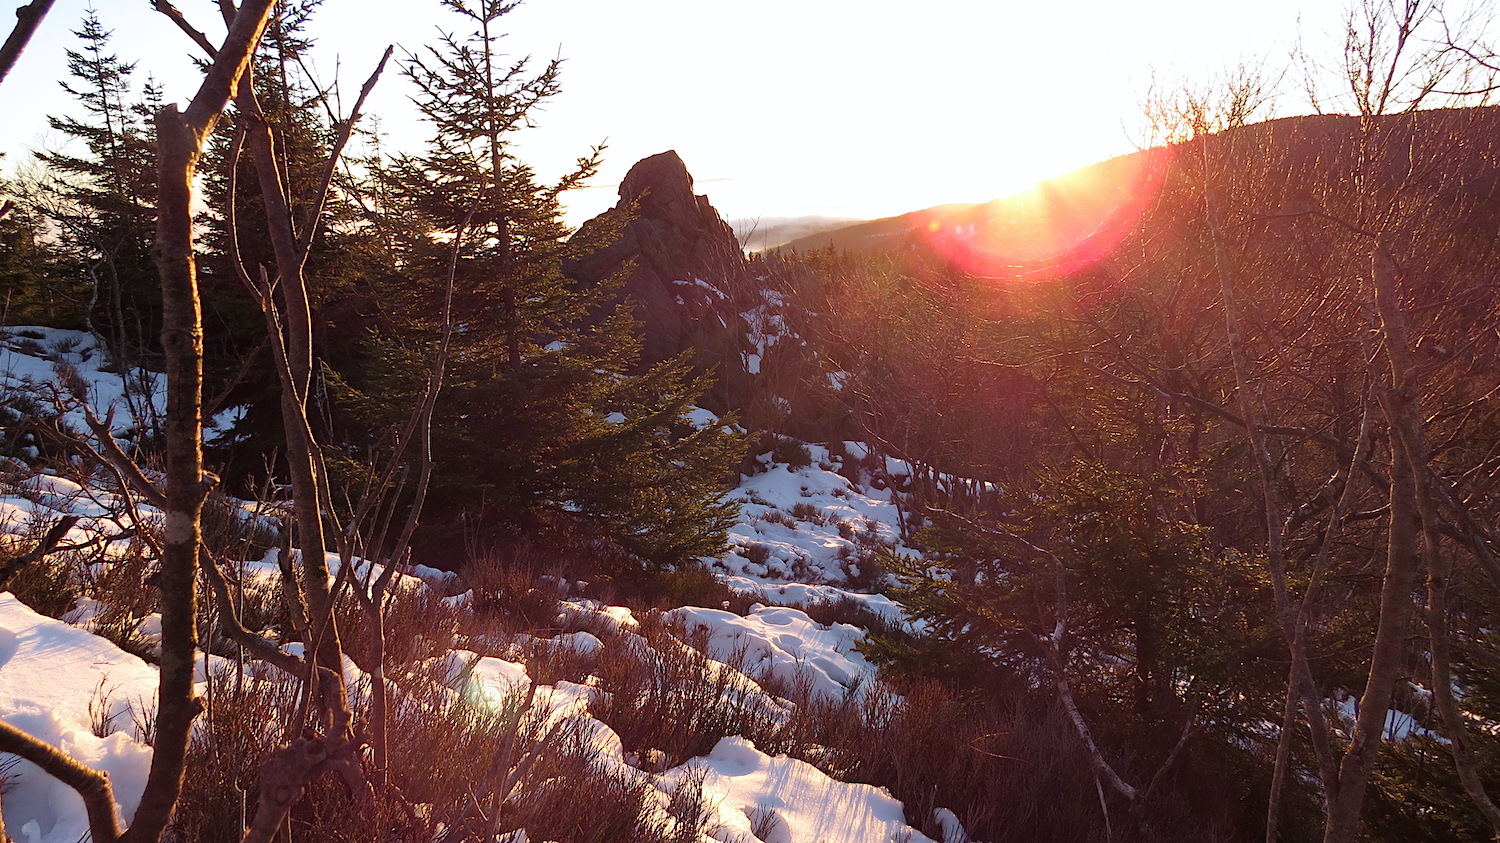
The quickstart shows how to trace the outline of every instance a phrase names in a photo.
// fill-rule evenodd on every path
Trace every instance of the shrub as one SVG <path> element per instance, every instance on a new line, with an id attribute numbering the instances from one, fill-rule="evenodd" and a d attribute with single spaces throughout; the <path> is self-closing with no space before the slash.
<path id="1" fill-rule="evenodd" d="M 765 565 L 768 561 L 770 557 L 770 548 L 767 544 L 761 543 L 752 543 L 743 547 L 743 555 L 752 563 L 758 565 Z"/>
<path id="2" fill-rule="evenodd" d="M 462 575 L 465 583 L 473 592 L 473 607 L 475 612 L 510 631 L 537 632 L 555 627 L 558 613 L 559 592 L 555 583 L 542 581 L 533 563 L 524 557 L 507 562 L 492 556 L 484 556 L 470 561 Z"/>
<path id="3" fill-rule="evenodd" d="M 19 601 L 41 614 L 55 618 L 60 618 L 74 607 L 78 597 L 82 596 L 82 589 L 76 578 L 74 567 L 55 553 L 23 568 L 12 577 L 7 588 Z"/>
<path id="4" fill-rule="evenodd" d="M 204 713 L 193 732 L 186 765 L 194 772 L 185 778 L 182 794 L 166 839 L 183 843 L 233 843 L 242 837 L 247 811 L 254 812 L 260 763 L 279 746 L 288 723 L 294 721 L 300 694 L 300 681 L 280 674 L 264 679 L 215 673 L 209 677 Z"/>
<path id="5" fill-rule="evenodd" d="M 669 609 L 685 606 L 725 608 L 743 615 L 754 598 L 732 590 L 726 585 L 702 562 L 673 569 L 642 571 L 633 576 L 620 578 L 615 583 L 619 596 L 633 608 L 648 608 Z"/>
<path id="6" fill-rule="evenodd" d="M 805 444 L 790 438 L 780 437 L 772 450 L 773 458 L 777 463 L 785 464 L 794 470 L 809 467 L 812 463 L 811 453 Z"/>
<path id="7" fill-rule="evenodd" d="M 526 829 L 529 838 L 564 843 L 612 843 L 626 840 L 641 843 L 673 843 L 683 838 L 673 833 L 676 825 L 658 807 L 655 790 L 649 782 L 598 758 L 585 730 L 564 727 L 552 741 L 557 745 L 533 747 L 535 761 L 519 784 L 519 792 L 502 808 L 502 829 Z"/>
<path id="8" fill-rule="evenodd" d="M 394 589 L 387 593 L 383 623 L 385 663 L 387 667 L 409 665 L 441 655 L 456 645 L 455 640 L 469 612 L 445 601 L 427 588 L 414 589 Z M 374 670 L 372 642 L 374 632 L 369 614 L 352 595 L 343 594 L 336 603 L 337 622 L 345 653 L 367 672 Z"/>
<path id="9" fill-rule="evenodd" d="M 791 508 L 791 515 L 799 521 L 803 521 L 820 525 L 826 525 L 829 521 L 819 508 L 807 502 L 799 501 Z"/>
<path id="10" fill-rule="evenodd" d="M 842 595 L 836 598 L 814 600 L 800 607 L 814 622 L 827 626 L 837 623 L 841 623 L 862 628 L 869 631 L 890 634 L 898 633 L 899 629 L 883 615 L 871 609 L 861 600 L 849 595 Z"/>
<path id="11" fill-rule="evenodd" d="M 736 671 L 728 669 L 680 640 L 655 614 L 642 620 L 642 636 L 626 635 L 612 643 L 599 669 L 599 688 L 605 693 L 594 708 L 594 715 L 618 733 L 627 752 L 642 755 L 654 750 L 664 752 L 670 765 L 710 752 L 722 737 L 743 734 L 761 747 L 775 744 L 782 714 L 772 699 Z"/>
<path id="12" fill-rule="evenodd" d="M 797 530 L 797 518 L 792 515 L 777 509 L 772 509 L 759 516 L 759 521 L 785 526 L 792 530 Z"/>

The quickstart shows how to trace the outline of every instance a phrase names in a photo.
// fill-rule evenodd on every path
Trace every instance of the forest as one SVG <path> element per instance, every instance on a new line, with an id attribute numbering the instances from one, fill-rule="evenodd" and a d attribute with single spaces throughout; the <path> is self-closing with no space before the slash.
<path id="1" fill-rule="evenodd" d="M 606 149 L 584 149 L 571 172 L 547 182 L 516 156 L 516 140 L 564 90 L 562 61 L 517 60 L 502 46 L 511 0 L 444 0 L 445 34 L 416 52 L 388 51 L 354 96 L 340 96 L 308 70 L 319 0 L 218 2 L 223 40 L 165 0 L 155 3 L 202 59 L 201 87 L 184 107 L 138 75 L 94 10 L 76 24 L 65 84 L 79 115 L 49 121 L 71 143 L 0 187 L 0 842 L 269 840 L 743 843 L 806 841 L 1462 841 L 1500 838 L 1500 282 L 1500 60 L 1483 31 L 1429 0 L 1366 0 L 1350 8 L 1342 47 L 1292 107 L 1263 68 L 1149 92 L 1142 148 L 984 206 L 946 206 L 746 254 L 674 152 L 635 165 L 613 209 L 575 228 L 560 199 L 595 179 Z M 431 136 L 419 150 L 386 148 L 367 97 L 398 74 L 409 83 Z M 0 86 L 35 27 L 52 3 L 33 0 L 0 54 Z"/>

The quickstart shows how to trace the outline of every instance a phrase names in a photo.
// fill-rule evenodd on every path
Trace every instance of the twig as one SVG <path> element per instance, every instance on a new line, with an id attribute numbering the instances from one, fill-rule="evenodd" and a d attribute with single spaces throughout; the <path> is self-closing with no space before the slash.
<path id="1" fill-rule="evenodd" d="M 54 3 L 54 0 L 33 0 L 33 2 L 16 10 L 17 24 L 0 49 L 0 84 L 8 76 L 43 19 Z"/>
<path id="2" fill-rule="evenodd" d="M 0 565 L 0 590 L 5 590 L 12 578 L 28 565 L 36 563 L 57 548 L 60 541 L 79 519 L 75 516 L 67 516 L 62 518 L 49 529 L 34 549 L 7 561 Z"/>

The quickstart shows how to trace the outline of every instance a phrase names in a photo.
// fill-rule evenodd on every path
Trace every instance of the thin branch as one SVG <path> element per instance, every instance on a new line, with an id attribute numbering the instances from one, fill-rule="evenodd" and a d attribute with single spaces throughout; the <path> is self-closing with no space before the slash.
<path id="1" fill-rule="evenodd" d="M 8 76 L 43 19 L 54 3 L 54 0 L 33 0 L 33 2 L 16 10 L 17 23 L 12 32 L 0 49 L 0 84 Z"/>
<path id="2" fill-rule="evenodd" d="M 164 511 L 168 508 L 167 496 L 146 477 L 137 463 L 124 453 L 112 435 L 113 408 L 107 415 L 105 420 L 100 420 L 86 404 L 84 410 L 86 423 L 98 440 L 101 449 L 86 448 L 98 459 L 111 467 L 128 483 L 129 489 L 121 489 L 125 494 L 132 490 L 153 506 Z"/>
<path id="3" fill-rule="evenodd" d="M 0 591 L 7 589 L 11 578 L 27 566 L 38 562 L 48 554 L 58 549 L 60 541 L 79 519 L 75 516 L 67 516 L 58 520 L 47 532 L 33 549 L 0 564 Z"/>
<path id="4" fill-rule="evenodd" d="M 229 633 L 229 637 L 246 648 L 253 656 L 293 675 L 302 675 L 305 670 L 304 660 L 282 650 L 273 643 L 243 626 L 228 589 L 227 582 L 214 559 L 206 551 L 199 557 L 199 565 L 209 583 L 220 613 L 220 626 Z"/>
<path id="5" fill-rule="evenodd" d="M 363 85 L 349 116 L 336 124 L 337 132 L 319 187 L 313 192 L 316 198 L 309 214 L 309 224 L 297 244 L 301 260 L 305 264 L 327 199 L 336 170 L 354 127 L 359 121 L 364 104 L 392 55 L 394 47 L 388 46 L 374 70 Z"/>
<path id="6" fill-rule="evenodd" d="M 90 834 L 96 843 L 115 843 L 122 835 L 121 822 L 107 774 L 91 769 L 59 750 L 4 721 L 0 721 L 0 752 L 13 754 L 31 762 L 48 774 L 74 790 L 83 800 L 88 818 Z"/>
<path id="7" fill-rule="evenodd" d="M 217 58 L 218 51 L 204 33 L 191 26 L 182 14 L 166 0 L 154 0 L 153 5 L 156 10 L 167 17 L 205 52 L 210 59 Z"/>

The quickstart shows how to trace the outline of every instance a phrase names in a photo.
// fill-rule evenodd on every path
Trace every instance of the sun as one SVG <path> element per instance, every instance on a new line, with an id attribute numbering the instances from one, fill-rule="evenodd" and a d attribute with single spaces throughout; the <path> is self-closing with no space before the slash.
<path id="1" fill-rule="evenodd" d="M 931 209 L 917 228 L 932 249 L 974 275 L 993 277 L 1017 277 L 1048 273 L 1065 273 L 1088 267 L 1111 254 L 1136 227 L 1162 183 L 1170 151 L 1159 148 L 1122 156 L 1038 183 L 1008 197 L 977 206 L 953 206 Z"/>

